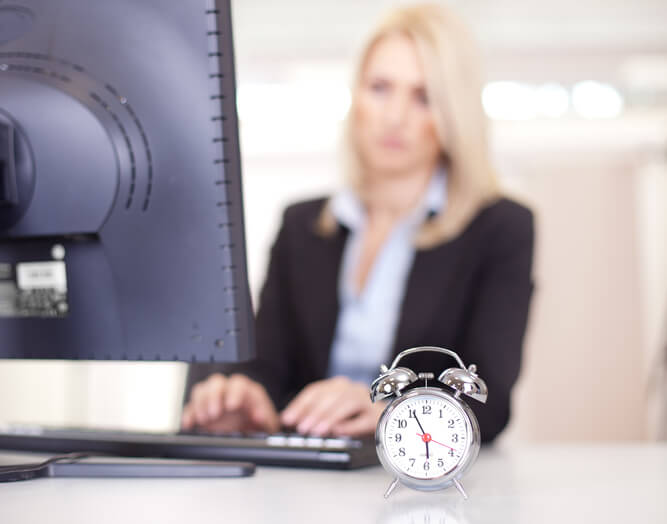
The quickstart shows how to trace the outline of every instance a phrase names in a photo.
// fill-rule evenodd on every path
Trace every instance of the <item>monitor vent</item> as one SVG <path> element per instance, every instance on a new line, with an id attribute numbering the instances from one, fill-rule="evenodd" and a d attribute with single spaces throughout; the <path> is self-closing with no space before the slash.
<path id="1" fill-rule="evenodd" d="M 115 112 L 110 108 L 109 104 L 102 99 L 97 93 L 92 92 L 88 95 L 103 108 L 113 120 L 123 137 L 127 150 L 129 158 L 130 176 L 130 185 L 127 197 L 125 203 L 125 208 L 128 209 L 132 206 L 136 185 L 136 161 L 133 146 L 125 128 Z"/>
<path id="2" fill-rule="evenodd" d="M 147 161 L 147 173 L 148 181 L 142 205 L 142 210 L 146 211 L 148 208 L 153 186 L 153 170 L 152 153 L 146 133 L 142 124 L 128 100 L 117 93 L 118 92 L 111 86 L 107 84 L 106 86 L 107 90 L 117 97 L 131 117 L 139 132 L 145 152 Z"/>

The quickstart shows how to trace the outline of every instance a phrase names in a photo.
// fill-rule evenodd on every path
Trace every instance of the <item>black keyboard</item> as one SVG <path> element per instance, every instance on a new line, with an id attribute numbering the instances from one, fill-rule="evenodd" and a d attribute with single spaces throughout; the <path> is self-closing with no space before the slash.
<path id="1" fill-rule="evenodd" d="M 353 469 L 378 464 L 374 442 L 370 439 L 334 438 L 321 438 L 290 434 L 257 434 L 247 435 L 235 434 L 215 435 L 200 433 L 148 433 L 70 428 L 0 424 L 0 449 L 52 453 L 88 452 L 130 457 L 154 457 L 209 460 L 227 460 L 253 462 L 258 465 L 323 468 L 328 469 Z"/>

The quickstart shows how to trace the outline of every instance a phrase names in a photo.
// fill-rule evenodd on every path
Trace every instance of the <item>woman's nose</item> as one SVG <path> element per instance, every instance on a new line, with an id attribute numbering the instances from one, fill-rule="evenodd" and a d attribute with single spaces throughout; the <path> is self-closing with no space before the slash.
<path id="1" fill-rule="evenodd" d="M 403 96 L 397 93 L 389 97 L 388 98 L 386 105 L 383 111 L 383 119 L 388 126 L 399 126 L 404 124 L 407 118 L 409 109 L 408 100 Z"/>

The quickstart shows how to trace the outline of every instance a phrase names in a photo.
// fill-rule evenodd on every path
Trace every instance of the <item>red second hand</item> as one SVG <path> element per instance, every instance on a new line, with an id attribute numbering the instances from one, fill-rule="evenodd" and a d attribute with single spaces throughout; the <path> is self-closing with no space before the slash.
<path id="1" fill-rule="evenodd" d="M 456 451 L 455 449 L 449 446 L 437 441 L 432 439 L 430 436 L 430 434 L 421 434 L 417 433 L 418 436 L 422 438 L 423 441 L 426 435 L 429 442 L 433 442 L 442 446 L 446 447 L 451 450 Z"/>

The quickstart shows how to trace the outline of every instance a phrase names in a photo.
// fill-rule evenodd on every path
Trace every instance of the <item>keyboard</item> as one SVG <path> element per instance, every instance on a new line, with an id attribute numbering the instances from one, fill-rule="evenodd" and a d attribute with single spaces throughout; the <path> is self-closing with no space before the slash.
<path id="1" fill-rule="evenodd" d="M 55 453 L 87 452 L 129 457 L 153 457 L 208 460 L 226 460 L 252 462 L 258 465 L 335 469 L 353 469 L 378 464 L 374 441 L 370 439 L 332 438 L 322 438 L 291 434 L 231 434 L 217 435 L 190 432 L 172 433 L 150 433 L 25 425 L 0 425 L 0 449 L 20 451 Z"/>

